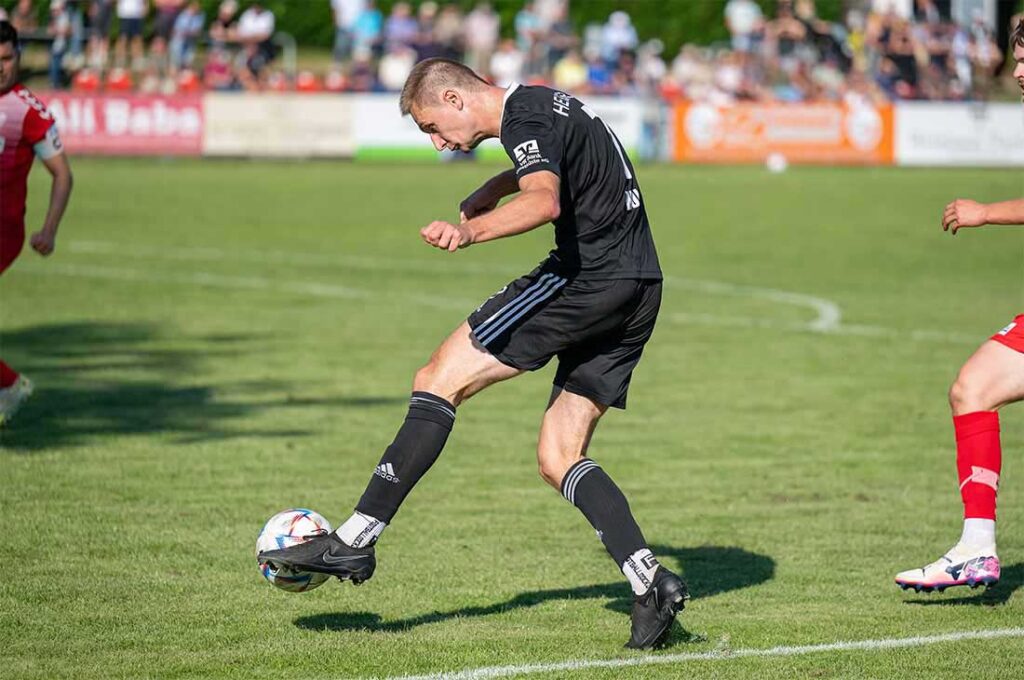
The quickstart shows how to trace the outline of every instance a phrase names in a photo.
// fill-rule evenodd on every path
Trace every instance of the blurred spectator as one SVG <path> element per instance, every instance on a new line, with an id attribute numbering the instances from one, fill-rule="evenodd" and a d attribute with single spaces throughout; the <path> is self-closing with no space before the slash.
<path id="1" fill-rule="evenodd" d="M 601 56 L 610 67 L 618 61 L 620 52 L 627 50 L 635 50 L 639 42 L 636 30 L 628 14 L 623 11 L 617 11 L 612 13 L 602 30 L 601 39 Z"/>
<path id="2" fill-rule="evenodd" d="M 119 24 L 119 32 L 115 49 L 115 58 L 118 66 L 122 67 L 126 66 L 126 51 L 130 47 L 133 71 L 141 69 L 144 57 L 143 28 L 144 19 L 148 13 L 148 0 L 117 0 L 116 10 Z"/>
<path id="3" fill-rule="evenodd" d="M 432 0 L 427 0 L 419 6 L 416 22 L 417 29 L 412 44 L 416 51 L 418 60 L 443 56 L 441 46 L 437 39 L 435 31 L 438 12 L 438 4 Z"/>
<path id="4" fill-rule="evenodd" d="M 169 47 L 171 72 L 175 73 L 180 70 L 191 66 L 194 59 L 197 44 L 202 33 L 205 21 L 205 15 L 198 0 L 191 0 L 181 13 L 177 16 L 172 30 Z"/>
<path id="5" fill-rule="evenodd" d="M 565 3 L 557 2 L 553 5 L 549 2 L 550 20 L 547 24 L 547 31 L 544 37 L 544 43 L 547 48 L 547 62 L 544 66 L 544 71 L 549 71 L 571 50 L 575 49 L 579 45 L 579 40 L 576 35 L 568 14 L 568 7 Z"/>
<path id="6" fill-rule="evenodd" d="M 353 52 L 355 27 L 357 21 L 366 7 L 366 0 L 331 0 L 331 4 L 335 26 L 335 36 L 333 50 L 333 56 L 336 63 L 340 63 L 351 58 Z"/>
<path id="7" fill-rule="evenodd" d="M 764 19 L 761 7 L 752 0 L 729 0 L 725 8 L 725 20 L 727 29 L 730 33 L 732 49 L 741 52 L 757 52 L 763 37 Z"/>
<path id="8" fill-rule="evenodd" d="M 267 66 L 274 57 L 275 51 L 272 41 L 275 29 L 275 16 L 257 0 L 239 17 L 236 33 L 236 38 L 243 48 L 239 65 L 239 79 L 244 87 L 249 90 L 257 90 L 261 88 L 263 75 Z"/>
<path id="9" fill-rule="evenodd" d="M 154 33 L 150 48 L 152 58 L 156 61 L 159 68 L 163 69 L 167 67 L 167 57 L 168 47 L 176 20 L 183 7 L 186 0 L 153 0 L 155 12 L 154 25 Z"/>
<path id="10" fill-rule="evenodd" d="M 217 15 L 211 23 L 208 34 L 212 50 L 227 50 L 230 43 L 235 42 L 237 26 L 235 22 L 235 16 L 238 10 L 238 4 L 236 0 L 224 0 L 219 4 Z"/>
<path id="11" fill-rule="evenodd" d="M 84 0 L 64 0 L 65 12 L 68 18 L 71 32 L 68 41 L 68 47 L 67 51 L 71 68 L 77 70 L 84 65 L 85 24 L 84 19 L 83 4 Z"/>
<path id="12" fill-rule="evenodd" d="M 50 19 L 47 29 L 47 33 L 52 40 L 50 48 L 49 76 L 51 87 L 57 89 L 63 87 L 64 83 L 63 61 L 67 53 L 72 33 L 71 19 L 64 0 L 51 0 L 50 7 Z"/>
<path id="13" fill-rule="evenodd" d="M 392 8 L 391 12 L 385 22 L 384 29 L 384 37 L 387 47 L 396 44 L 410 46 L 414 44 L 419 28 L 417 21 L 412 15 L 411 7 L 408 2 L 397 2 Z"/>
<path id="14" fill-rule="evenodd" d="M 214 47 L 208 52 L 203 71 L 203 82 L 206 88 L 215 91 L 228 91 L 237 89 L 237 84 L 233 73 L 230 55 L 223 47 Z"/>
<path id="15" fill-rule="evenodd" d="M 381 58 L 378 70 L 378 75 L 381 87 L 389 91 L 401 91 L 408 76 L 416 62 L 416 53 L 412 48 L 398 44 L 393 44 L 389 48 L 387 53 Z"/>
<path id="16" fill-rule="evenodd" d="M 87 54 L 87 61 L 90 67 L 101 72 L 107 65 L 109 49 L 109 36 L 115 9 L 115 0 L 93 0 L 89 10 L 90 16 L 90 30 Z"/>
<path id="17" fill-rule="evenodd" d="M 349 90 L 356 92 L 373 92 L 378 90 L 375 71 L 371 59 L 371 55 L 367 52 L 355 51 L 353 62 L 351 66 L 349 80 Z"/>
<path id="18" fill-rule="evenodd" d="M 498 49 L 491 57 L 489 70 L 494 84 L 500 87 L 507 87 L 513 82 L 521 82 L 524 74 L 525 55 L 517 46 L 515 40 L 507 39 L 501 42 Z"/>
<path id="19" fill-rule="evenodd" d="M 485 1 L 480 3 L 466 16 L 463 26 L 463 39 L 465 47 L 465 61 L 468 66 L 480 74 L 488 71 L 491 57 L 497 46 L 499 35 L 499 17 L 492 9 L 490 3 Z"/>
<path id="20" fill-rule="evenodd" d="M 378 54 L 380 49 L 383 30 L 383 16 L 373 0 L 365 0 L 365 6 L 358 16 L 353 28 L 354 50 L 362 52 L 368 51 L 374 54 Z"/>
<path id="21" fill-rule="evenodd" d="M 592 93 L 599 94 L 607 94 L 611 92 L 612 88 L 612 71 L 603 57 L 598 47 L 587 48 L 584 54 L 587 66 L 587 90 Z"/>
<path id="22" fill-rule="evenodd" d="M 514 26 L 516 37 L 516 47 L 524 56 L 524 68 L 525 74 L 530 75 L 541 72 L 543 68 L 541 51 L 542 53 L 544 28 L 541 17 L 536 11 L 532 0 L 527 0 L 522 9 L 515 15 Z"/>
<path id="23" fill-rule="evenodd" d="M 11 23 L 20 35 L 27 35 L 32 34 L 38 31 L 39 27 L 36 9 L 32 0 L 18 0 L 9 17 Z"/>
<path id="24" fill-rule="evenodd" d="M 463 52 L 462 34 L 463 30 L 463 16 L 458 6 L 452 3 L 446 3 L 438 15 L 434 27 L 434 36 L 440 48 L 441 56 L 451 59 L 458 60 Z"/>
<path id="25" fill-rule="evenodd" d="M 767 23 L 765 32 L 766 52 L 770 66 L 791 75 L 797 71 L 801 60 L 808 56 L 806 43 L 807 35 L 807 26 L 794 16 L 791 3 L 787 0 L 779 0 L 776 18 Z"/>
<path id="26" fill-rule="evenodd" d="M 570 50 L 555 64 L 552 73 L 552 78 L 555 88 L 567 92 L 581 92 L 585 91 L 588 79 L 587 67 L 578 51 Z"/>

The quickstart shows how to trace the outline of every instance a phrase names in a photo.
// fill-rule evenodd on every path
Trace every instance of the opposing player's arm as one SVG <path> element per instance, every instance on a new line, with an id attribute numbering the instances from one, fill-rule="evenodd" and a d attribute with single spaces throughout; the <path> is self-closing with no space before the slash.
<path id="1" fill-rule="evenodd" d="M 519 187 L 515 169 L 510 169 L 491 178 L 475 191 L 460 204 L 460 221 L 465 222 L 494 209 L 500 200 L 519 191 Z"/>
<path id="2" fill-rule="evenodd" d="M 965 227 L 978 227 L 986 225 L 1024 225 L 1024 199 L 1018 199 L 995 203 L 985 204 L 966 199 L 958 199 L 947 204 L 943 214 L 942 225 L 944 231 L 952 230 L 955 235 L 958 229 Z"/>
<path id="3" fill-rule="evenodd" d="M 44 256 L 49 255 L 53 252 L 57 233 L 60 223 L 69 201 L 73 184 L 73 178 L 68 158 L 58 146 L 56 153 L 48 155 L 37 151 L 41 161 L 52 177 L 52 182 L 49 205 L 42 229 L 32 235 L 30 241 L 31 247 Z"/>
<path id="4" fill-rule="evenodd" d="M 555 173 L 547 171 L 536 171 L 518 179 L 519 195 L 500 207 L 458 225 L 436 220 L 421 231 L 422 238 L 429 244 L 451 252 L 469 245 L 523 233 L 557 219 L 560 214 L 560 179 Z"/>

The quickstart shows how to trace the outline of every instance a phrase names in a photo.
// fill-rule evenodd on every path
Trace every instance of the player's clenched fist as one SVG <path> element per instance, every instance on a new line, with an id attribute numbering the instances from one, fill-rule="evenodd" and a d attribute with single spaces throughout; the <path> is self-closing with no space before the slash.
<path id="1" fill-rule="evenodd" d="M 949 203 L 945 208 L 942 222 L 944 231 L 952 230 L 954 236 L 958 229 L 964 227 L 978 227 L 987 223 L 986 205 L 967 199 L 958 199 Z"/>
<path id="2" fill-rule="evenodd" d="M 453 252 L 458 249 L 467 247 L 473 243 L 472 231 L 464 225 L 456 225 L 443 221 L 435 221 L 421 229 L 421 236 L 427 244 L 449 252 Z"/>
<path id="3" fill-rule="evenodd" d="M 50 255 L 54 251 L 55 245 L 55 236 L 51 233 L 45 230 L 41 230 L 31 235 L 30 240 L 31 247 L 41 255 L 46 256 Z"/>

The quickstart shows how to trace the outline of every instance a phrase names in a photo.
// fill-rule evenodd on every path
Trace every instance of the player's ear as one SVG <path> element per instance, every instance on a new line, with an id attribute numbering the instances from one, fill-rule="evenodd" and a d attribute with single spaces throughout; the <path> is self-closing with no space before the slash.
<path id="1" fill-rule="evenodd" d="M 461 94 L 452 88 L 443 92 L 443 101 L 449 105 L 460 111 L 463 109 L 464 103 Z"/>

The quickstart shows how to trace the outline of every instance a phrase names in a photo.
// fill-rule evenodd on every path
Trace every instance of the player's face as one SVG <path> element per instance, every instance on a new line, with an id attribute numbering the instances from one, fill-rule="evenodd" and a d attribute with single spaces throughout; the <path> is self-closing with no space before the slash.
<path id="1" fill-rule="evenodd" d="M 1013 71 L 1013 75 L 1024 94 L 1024 45 L 1014 45 L 1013 54 L 1016 64 Z"/>
<path id="2" fill-rule="evenodd" d="M 16 84 L 18 76 L 18 65 L 19 60 L 16 48 L 13 43 L 8 42 L 6 43 L 0 43 L 0 91 L 8 90 Z"/>
<path id="3" fill-rule="evenodd" d="M 456 103 L 445 101 L 438 105 L 425 107 L 412 106 L 411 116 L 422 131 L 430 136 L 432 142 L 437 150 L 456 150 L 467 152 L 476 147 L 485 137 L 476 130 L 475 121 L 460 101 Z"/>

